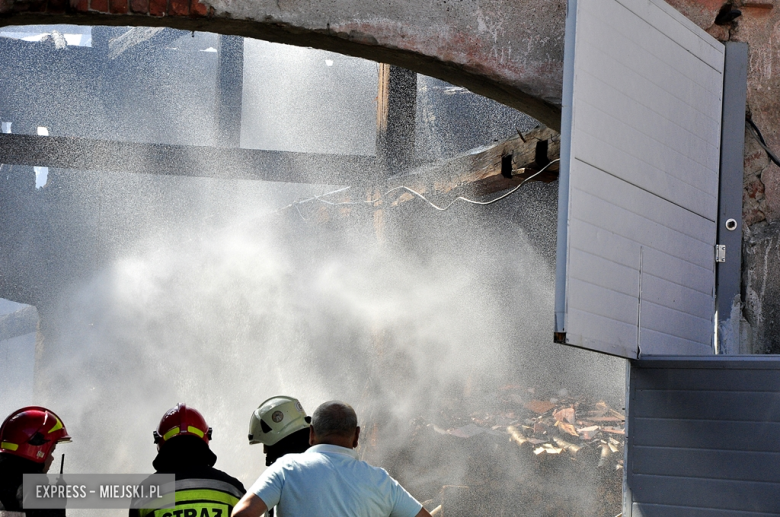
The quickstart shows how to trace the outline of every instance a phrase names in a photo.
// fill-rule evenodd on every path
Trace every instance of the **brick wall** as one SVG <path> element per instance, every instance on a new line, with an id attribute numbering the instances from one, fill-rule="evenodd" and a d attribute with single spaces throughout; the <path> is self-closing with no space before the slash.
<path id="1" fill-rule="evenodd" d="M 67 15 L 90 14 L 141 15 L 152 17 L 188 17 L 192 18 L 213 16 L 215 10 L 196 0 L 0 0 L 0 14 L 4 14 L 9 18 L 15 14 L 28 13 L 38 13 L 42 15 L 52 15 L 63 14 Z M 53 23 L 44 17 L 39 23 Z M 136 20 L 126 22 L 131 25 L 135 25 L 140 22 Z"/>

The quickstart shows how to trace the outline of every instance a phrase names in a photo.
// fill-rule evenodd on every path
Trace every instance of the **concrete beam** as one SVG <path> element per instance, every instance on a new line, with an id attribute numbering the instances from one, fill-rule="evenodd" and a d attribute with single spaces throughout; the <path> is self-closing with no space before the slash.
<path id="1" fill-rule="evenodd" d="M 472 0 L 460 2 L 437 0 L 430 2 L 386 2 L 358 0 L 334 0 L 330 2 L 298 2 L 287 0 L 72 0 L 0 0 L 0 25 L 71 23 L 89 25 L 165 26 L 187 30 L 201 30 L 324 49 L 404 67 L 461 86 L 527 113 L 553 129 L 560 129 L 564 21 L 566 5 L 565 0 L 548 0 L 542 3 L 531 0 Z"/>

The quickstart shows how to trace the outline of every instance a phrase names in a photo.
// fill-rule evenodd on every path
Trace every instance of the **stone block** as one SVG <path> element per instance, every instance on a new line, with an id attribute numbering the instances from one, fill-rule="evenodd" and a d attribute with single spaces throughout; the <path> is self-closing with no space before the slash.
<path id="1" fill-rule="evenodd" d="M 745 195 L 749 198 L 760 200 L 764 198 L 764 185 L 760 179 L 756 176 L 745 177 L 743 184 L 743 187 L 745 191 Z"/>
<path id="2" fill-rule="evenodd" d="M 766 220 L 766 216 L 760 209 L 757 205 L 755 206 L 747 206 L 747 203 L 743 209 L 743 225 L 749 226 Z"/>
<path id="3" fill-rule="evenodd" d="M 744 161 L 744 173 L 746 176 L 755 175 L 764 170 L 769 165 L 769 159 L 767 153 L 762 149 L 756 145 L 755 147 L 749 145 L 749 143 L 746 139 L 746 153 Z"/>
<path id="4" fill-rule="evenodd" d="M 771 164 L 762 172 L 761 181 L 764 185 L 765 203 L 765 213 L 768 221 L 780 220 L 780 169 L 775 164 Z"/>
<path id="5" fill-rule="evenodd" d="M 130 8 L 131 12 L 135 13 L 144 14 L 148 14 L 149 10 L 149 0 L 130 0 Z"/>
<path id="6" fill-rule="evenodd" d="M 780 353 L 780 223 L 758 224 L 746 230 L 746 236 L 743 253 L 743 282 L 745 293 L 745 316 L 752 328 L 753 353 Z"/>

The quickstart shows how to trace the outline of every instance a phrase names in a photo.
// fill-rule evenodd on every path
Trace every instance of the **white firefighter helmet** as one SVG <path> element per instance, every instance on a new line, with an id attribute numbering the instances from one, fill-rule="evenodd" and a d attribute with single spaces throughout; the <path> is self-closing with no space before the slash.
<path id="1" fill-rule="evenodd" d="M 265 401 L 254 411 L 250 419 L 248 439 L 250 444 L 261 443 L 268 446 L 274 445 L 284 438 L 297 431 L 310 426 L 311 418 L 307 416 L 299 401 L 293 397 L 281 396 L 276 396 Z"/>

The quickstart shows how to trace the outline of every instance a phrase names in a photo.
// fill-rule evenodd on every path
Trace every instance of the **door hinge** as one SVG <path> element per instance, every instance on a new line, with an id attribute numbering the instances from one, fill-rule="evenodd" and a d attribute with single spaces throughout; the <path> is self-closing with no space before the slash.
<path id="1" fill-rule="evenodd" d="M 726 246 L 724 245 L 716 245 L 715 248 L 715 261 L 718 263 L 722 263 L 726 261 Z"/>

